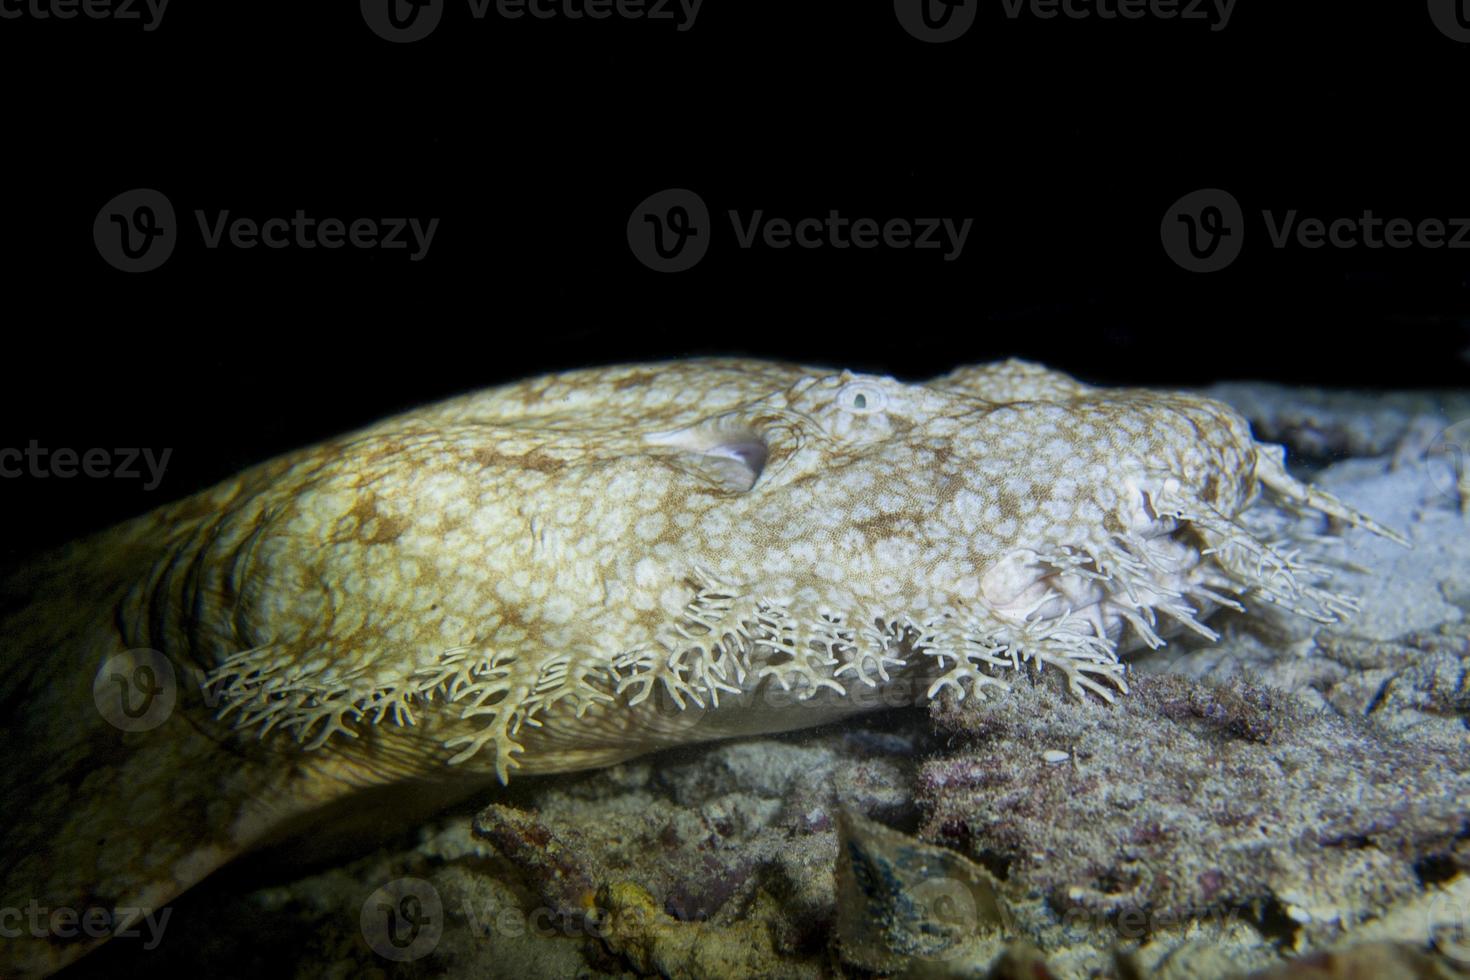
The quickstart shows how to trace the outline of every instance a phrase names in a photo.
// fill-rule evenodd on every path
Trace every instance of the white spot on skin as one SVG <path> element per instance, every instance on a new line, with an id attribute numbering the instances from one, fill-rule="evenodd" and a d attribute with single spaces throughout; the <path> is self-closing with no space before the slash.
<path id="1" fill-rule="evenodd" d="M 660 571 L 658 564 L 652 559 L 646 558 L 637 562 L 634 568 L 634 583 L 639 589 L 650 590 L 657 587 Z"/>

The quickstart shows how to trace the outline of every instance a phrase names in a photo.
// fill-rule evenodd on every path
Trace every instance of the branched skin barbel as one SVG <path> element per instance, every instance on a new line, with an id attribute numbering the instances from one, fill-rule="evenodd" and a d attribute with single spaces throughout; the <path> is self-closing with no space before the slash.
<path id="1" fill-rule="evenodd" d="M 498 778 L 599 767 L 671 745 L 808 726 L 885 703 L 860 694 L 901 688 L 905 700 L 1003 690 L 1008 676 L 1027 665 L 1058 676 L 1075 695 L 1109 701 L 1127 690 L 1120 653 L 1185 629 L 1213 638 L 1203 619 L 1216 607 L 1271 602 L 1324 622 L 1353 609 L 1318 566 L 1260 529 L 1306 511 L 1402 540 L 1337 500 L 1288 476 L 1279 447 L 1256 445 L 1245 422 L 1226 405 L 1193 395 L 1090 387 L 1019 360 L 962 369 L 924 384 L 753 360 L 704 360 L 595 369 L 542 377 L 436 404 L 256 467 L 214 488 L 48 556 L 5 584 L 1 693 L 10 763 L 0 787 L 11 801 L 0 907 L 156 908 L 244 850 L 290 835 L 372 786 L 428 780 L 472 790 Z M 93 689 L 100 667 L 121 653 L 161 651 L 176 676 L 177 706 L 150 731 L 122 732 L 99 713 Z M 0 933 L 0 973 L 46 973 L 97 940 Z"/>

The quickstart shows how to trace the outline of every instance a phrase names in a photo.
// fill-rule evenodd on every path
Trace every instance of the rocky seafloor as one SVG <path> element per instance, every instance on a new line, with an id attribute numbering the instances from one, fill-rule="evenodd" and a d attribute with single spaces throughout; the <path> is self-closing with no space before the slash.
<path id="1" fill-rule="evenodd" d="M 1211 391 L 1245 411 L 1262 439 L 1286 442 L 1304 475 L 1411 538 L 1412 550 L 1356 532 L 1347 540 L 1340 579 L 1363 603 L 1351 619 L 1327 627 L 1261 608 L 1215 616 L 1220 642 L 1180 640 L 1131 662 L 1130 694 L 1111 705 L 1070 699 L 1054 676 L 1014 678 L 1009 694 L 888 711 L 804 732 L 692 747 L 589 773 L 515 781 L 374 848 L 331 863 L 261 859 L 220 874 L 177 901 L 164 941 L 153 951 L 116 941 L 66 975 L 140 976 L 188 970 L 215 976 L 714 977 L 981 977 L 1470 976 L 1470 483 L 1470 394 L 1333 394 L 1234 384 Z"/>

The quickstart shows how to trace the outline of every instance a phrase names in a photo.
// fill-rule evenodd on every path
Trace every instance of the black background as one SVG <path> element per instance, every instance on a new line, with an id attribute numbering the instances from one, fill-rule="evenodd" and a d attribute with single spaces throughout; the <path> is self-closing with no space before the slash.
<path id="1" fill-rule="evenodd" d="M 12 559 L 200 489 L 248 464 L 432 399 L 546 370 L 711 352 L 772 356 L 921 378 L 963 363 L 1019 354 L 1097 381 L 1183 386 L 1236 378 L 1380 389 L 1463 385 L 1470 370 L 1470 251 L 1269 248 L 1259 212 L 1445 219 L 1470 215 L 1464 146 L 1470 48 L 1437 32 L 1421 0 L 1385 5 L 1237 3 L 1225 30 L 1197 21 L 1005 18 L 1000 0 L 982 2 L 974 28 L 954 43 L 925 45 L 905 33 L 888 3 L 705 1 L 691 30 L 652 20 L 471 19 L 466 0 L 450 1 L 438 30 L 420 43 L 391 45 L 368 30 L 357 4 L 174 3 L 156 30 L 117 20 L 0 19 L 7 205 L 0 229 L 6 328 L 0 396 L 0 447 L 173 449 L 163 486 L 148 494 L 137 480 L 0 479 L 0 542 Z M 725 211 L 774 215 L 975 219 L 959 261 L 931 252 L 737 249 Z M 203 248 L 193 211 L 263 219 L 302 210 L 316 218 L 439 217 L 433 249 L 418 263 L 402 252 Z M 715 245 L 696 268 L 670 276 L 643 268 L 629 251 L 624 226 L 640 200 L 669 186 L 697 190 L 716 217 Z M 92 241 L 92 221 L 112 196 L 137 186 L 160 189 L 179 212 L 181 243 L 160 270 L 130 276 L 105 264 Z M 1193 274 L 1174 265 L 1160 246 L 1160 220 L 1176 198 L 1203 186 L 1229 189 L 1248 215 L 1242 256 L 1221 273 Z"/>

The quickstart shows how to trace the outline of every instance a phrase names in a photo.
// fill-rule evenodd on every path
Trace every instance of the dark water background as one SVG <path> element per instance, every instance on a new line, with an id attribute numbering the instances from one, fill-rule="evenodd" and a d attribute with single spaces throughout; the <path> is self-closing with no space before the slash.
<path id="1" fill-rule="evenodd" d="M 891 4 L 754 4 L 707 0 L 690 31 L 651 21 L 472 20 L 461 1 L 426 41 L 392 46 L 368 31 L 356 5 L 179 4 L 153 32 L 115 21 L 0 20 L 8 191 L 1 233 L 8 332 L 0 378 L 0 447 L 173 449 L 162 485 L 144 492 L 141 479 L 0 479 L 0 553 L 12 559 L 198 490 L 251 463 L 440 397 L 552 369 L 715 352 L 780 357 L 922 378 L 963 363 L 1019 354 L 1103 383 L 1193 385 L 1239 378 L 1387 389 L 1463 385 L 1470 374 L 1470 250 L 1269 247 L 1260 212 L 1446 219 L 1470 215 L 1462 136 L 1470 47 L 1436 31 L 1423 5 L 1237 5 L 1223 31 L 1200 22 L 1007 19 L 995 0 L 961 40 L 922 45 L 898 26 Z M 404 252 L 204 248 L 195 216 L 290 217 L 299 208 L 316 218 L 439 217 L 433 248 L 417 263 Z M 737 248 L 726 211 L 788 217 L 973 218 L 964 253 Z M 637 263 L 624 235 L 630 213 L 647 195 L 672 186 L 697 190 L 716 218 L 714 246 L 695 269 L 662 275 Z M 160 189 L 178 210 L 181 242 L 161 269 L 130 276 L 102 262 L 90 229 L 108 199 L 137 186 Z M 1184 272 L 1160 246 L 1160 219 L 1179 196 L 1206 186 L 1229 189 L 1246 213 L 1245 249 L 1227 270 Z"/>

